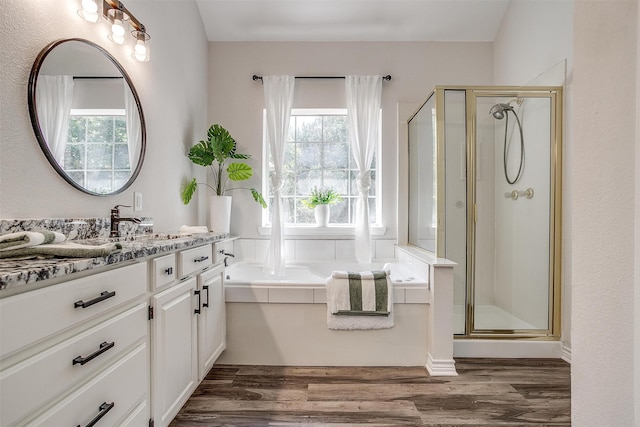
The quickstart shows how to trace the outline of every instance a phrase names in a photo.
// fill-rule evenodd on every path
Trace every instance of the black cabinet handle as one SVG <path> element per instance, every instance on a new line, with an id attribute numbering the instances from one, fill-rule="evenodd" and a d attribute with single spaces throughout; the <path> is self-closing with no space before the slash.
<path id="1" fill-rule="evenodd" d="M 209 259 L 209 256 L 202 256 L 193 260 L 195 261 L 193 262 L 200 262 L 205 261 Z"/>
<path id="2" fill-rule="evenodd" d="M 206 297 L 207 295 L 206 301 L 207 302 L 203 303 L 203 307 L 209 307 L 209 286 L 207 285 L 203 285 L 203 290 L 207 291 L 206 292 Z"/>
<path id="3" fill-rule="evenodd" d="M 198 308 L 194 310 L 195 315 L 196 314 L 200 314 L 201 312 L 201 292 L 198 290 L 194 291 L 194 292 L 196 296 L 197 294 L 198 300 Z"/>
<path id="4" fill-rule="evenodd" d="M 99 413 L 85 426 L 87 427 L 91 427 L 95 426 L 98 421 L 105 415 L 115 406 L 115 402 L 108 404 L 105 402 L 99 406 Z M 80 423 L 77 427 L 81 427 Z"/>
<path id="5" fill-rule="evenodd" d="M 173 267 L 168 267 L 170 268 L 165 269 L 165 273 L 168 275 L 174 274 L 173 273 Z"/>
<path id="6" fill-rule="evenodd" d="M 115 291 L 108 292 L 110 291 L 105 291 L 100 294 L 100 296 L 93 299 L 85 302 L 81 300 L 78 301 L 74 303 L 74 308 L 86 308 L 90 306 L 105 300 L 112 297 L 116 295 Z"/>
<path id="7" fill-rule="evenodd" d="M 72 365 L 80 364 L 81 366 L 87 363 L 98 356 L 104 353 L 115 346 L 115 342 L 108 343 L 106 342 L 101 343 L 98 350 L 90 355 L 85 357 L 79 356 L 73 359 Z"/>

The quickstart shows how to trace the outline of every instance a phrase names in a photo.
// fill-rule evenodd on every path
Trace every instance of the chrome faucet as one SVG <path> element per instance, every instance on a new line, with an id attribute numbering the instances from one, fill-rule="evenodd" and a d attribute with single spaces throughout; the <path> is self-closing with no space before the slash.
<path id="1" fill-rule="evenodd" d="M 141 224 L 141 219 L 137 218 L 121 218 L 119 210 L 120 207 L 132 207 L 129 205 L 117 205 L 111 209 L 110 214 L 111 223 L 110 224 L 110 237 L 114 238 L 120 237 L 119 232 L 119 226 L 118 228 L 120 222 L 132 222 L 137 224 Z"/>

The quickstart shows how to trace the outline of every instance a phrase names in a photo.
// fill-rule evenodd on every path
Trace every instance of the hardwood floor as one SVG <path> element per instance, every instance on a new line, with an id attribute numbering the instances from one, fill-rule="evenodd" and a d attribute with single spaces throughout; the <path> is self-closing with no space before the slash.
<path id="1" fill-rule="evenodd" d="M 382 426 L 396 425 L 417 426 L 570 426 L 570 365 L 559 359 L 456 359 L 457 377 L 430 377 L 423 367 L 301 367 L 215 365 L 169 427 L 234 426 L 353 426 L 357 425 Z"/>

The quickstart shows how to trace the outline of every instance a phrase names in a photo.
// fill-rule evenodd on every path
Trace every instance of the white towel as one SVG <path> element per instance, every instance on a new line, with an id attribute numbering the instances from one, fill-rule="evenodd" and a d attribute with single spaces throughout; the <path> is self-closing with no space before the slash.
<path id="1" fill-rule="evenodd" d="M 183 225 L 179 228 L 179 232 L 182 234 L 191 234 L 208 233 L 209 231 L 207 227 L 208 226 L 193 226 Z"/>
<path id="2" fill-rule="evenodd" d="M 380 311 L 385 311 L 383 306 L 376 309 L 375 280 L 372 272 L 351 273 L 340 271 L 334 273 L 326 280 L 327 306 L 327 324 L 329 329 L 342 330 L 359 330 L 392 328 L 394 324 L 393 307 L 393 288 L 388 272 L 384 272 L 386 281 L 387 290 L 386 309 L 389 315 L 379 315 Z M 350 274 L 354 278 L 359 274 L 361 285 L 361 310 L 354 311 L 351 304 L 350 291 Z M 357 315 L 358 311 L 362 311 L 362 315 Z M 336 314 L 342 312 L 349 315 Z"/>
<path id="3" fill-rule="evenodd" d="M 7 234 L 0 236 L 0 251 L 4 251 L 17 249 L 36 246 L 44 244 L 55 244 L 63 242 L 65 239 L 65 235 L 61 233 L 45 230 L 47 231 L 24 231 Z"/>

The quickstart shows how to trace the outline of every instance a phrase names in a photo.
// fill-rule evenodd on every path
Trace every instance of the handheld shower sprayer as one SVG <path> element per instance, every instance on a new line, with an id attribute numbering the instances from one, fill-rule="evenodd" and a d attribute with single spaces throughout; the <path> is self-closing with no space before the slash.
<path id="1" fill-rule="evenodd" d="M 492 106 L 489 112 L 494 118 L 500 120 L 504 118 L 505 122 L 503 152 L 503 163 L 505 179 L 510 184 L 515 184 L 520 178 L 522 174 L 524 163 L 524 149 L 523 129 L 519 118 L 513 107 L 508 103 L 499 103 Z M 515 116 L 519 128 L 520 140 L 520 161 L 517 176 L 512 180 L 509 176 L 507 168 L 507 143 L 508 121 L 508 114 L 509 110 Z M 523 102 L 519 99 L 515 101 L 520 105 Z"/>
<path id="2" fill-rule="evenodd" d="M 508 111 L 512 111 L 515 115 L 515 112 L 511 106 L 511 105 L 503 103 L 498 103 L 491 107 L 490 112 L 491 115 L 496 119 L 500 120 L 504 118 L 506 113 L 504 112 Z"/>

